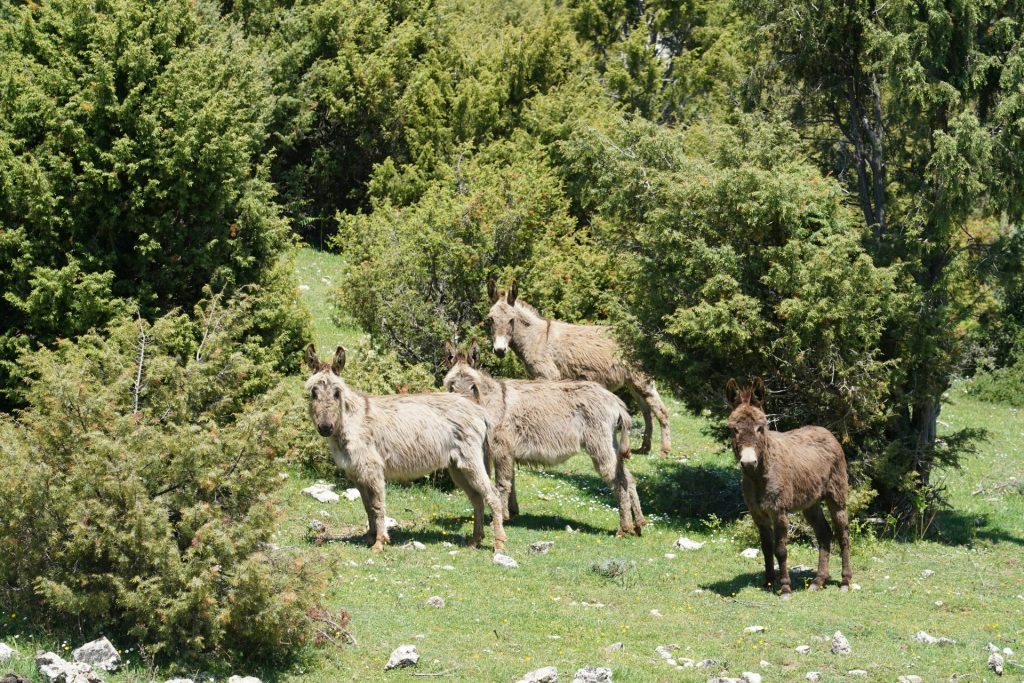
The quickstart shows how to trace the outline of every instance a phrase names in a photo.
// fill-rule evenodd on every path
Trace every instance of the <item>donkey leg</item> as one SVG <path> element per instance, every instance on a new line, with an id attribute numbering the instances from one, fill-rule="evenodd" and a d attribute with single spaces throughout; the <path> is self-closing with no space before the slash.
<path id="1" fill-rule="evenodd" d="M 497 493 L 481 463 L 467 458 L 456 464 L 466 481 L 467 485 L 481 497 L 492 510 L 492 524 L 494 536 L 494 547 L 496 551 L 504 550 L 507 539 L 503 525 L 503 505 Z M 478 518 L 483 525 L 483 510 L 481 505 L 479 513 L 475 513 L 474 527 Z"/>
<path id="2" fill-rule="evenodd" d="M 634 533 L 635 529 L 632 511 L 632 501 L 627 485 L 625 466 L 616 455 L 610 441 L 605 443 L 603 438 L 600 443 L 591 443 L 585 444 L 595 469 L 601 477 L 608 485 L 617 497 L 620 521 L 620 528 L 615 534 L 620 537 Z"/>
<path id="3" fill-rule="evenodd" d="M 509 521 L 512 514 L 512 502 L 514 498 L 514 460 L 510 449 L 506 447 L 496 439 L 492 447 L 492 455 L 494 460 L 496 489 L 501 507 L 495 513 L 502 516 L 503 522 Z M 518 513 L 518 506 L 516 502 L 516 513 Z"/>
<path id="4" fill-rule="evenodd" d="M 777 516 L 774 521 L 775 551 L 775 556 L 778 562 L 779 569 L 778 569 L 781 593 L 784 598 L 790 597 L 791 593 L 791 582 L 787 566 L 788 550 L 788 518 L 786 514 L 782 513 Z"/>
<path id="5" fill-rule="evenodd" d="M 515 517 L 519 515 L 519 509 L 516 492 L 515 483 L 515 468 L 513 463 L 511 486 L 510 492 L 506 507 L 507 513 L 506 522 L 510 518 Z"/>
<path id="6" fill-rule="evenodd" d="M 622 475 L 625 483 L 625 487 L 629 495 L 629 502 L 632 514 L 634 529 L 637 536 L 641 536 L 645 521 L 636 489 L 635 480 L 631 472 L 625 466 L 620 460 L 620 465 L 622 469 Z"/>
<path id="7" fill-rule="evenodd" d="M 842 562 L 842 575 L 841 590 L 848 590 L 852 576 L 852 571 L 850 563 L 850 539 L 848 514 L 846 508 L 831 498 L 826 497 L 826 503 L 833 521 L 834 531 L 838 533 Z"/>
<path id="8" fill-rule="evenodd" d="M 629 389 L 640 409 L 644 420 L 644 428 L 641 446 L 635 452 L 641 454 L 646 454 L 650 452 L 651 448 L 653 429 L 651 406 L 648 401 L 644 391 L 641 387 L 631 385 Z"/>
<path id="9" fill-rule="evenodd" d="M 368 519 L 368 533 L 367 540 L 372 544 L 376 539 L 376 520 L 371 502 L 371 492 L 369 487 L 357 482 L 355 486 L 359 492 L 362 503 Z"/>
<path id="10" fill-rule="evenodd" d="M 471 547 L 477 547 L 483 539 L 484 531 L 483 517 L 484 515 L 484 502 L 482 497 L 479 492 L 472 487 L 463 473 L 456 466 L 450 466 L 449 471 L 450 475 L 454 483 L 466 494 L 472 505 L 474 511 L 473 526 L 473 533 L 470 542 L 467 544 Z"/>
<path id="11" fill-rule="evenodd" d="M 823 587 L 829 577 L 828 569 L 832 532 L 826 520 L 819 504 L 816 504 L 803 511 L 803 515 L 814 531 L 819 551 L 819 560 L 817 574 L 809 589 L 814 591 Z"/>
<path id="12" fill-rule="evenodd" d="M 661 443 L 661 456 L 667 456 L 671 451 L 671 442 L 669 416 L 668 412 L 661 400 L 653 380 L 649 380 L 647 386 L 643 389 L 645 402 L 649 406 L 649 410 L 653 412 L 659 423 Z"/>
<path id="13" fill-rule="evenodd" d="M 774 537 L 769 519 L 754 516 L 755 525 L 757 526 L 763 558 L 765 566 L 765 581 L 762 589 L 768 591 L 772 591 L 777 584 L 774 555 Z"/>
<path id="14" fill-rule="evenodd" d="M 382 551 L 384 545 L 390 543 L 390 539 L 386 530 L 385 483 L 382 475 L 379 479 L 368 484 L 367 489 L 370 496 L 369 506 L 372 512 L 371 526 L 374 530 L 374 541 L 370 549 L 376 552 Z"/>

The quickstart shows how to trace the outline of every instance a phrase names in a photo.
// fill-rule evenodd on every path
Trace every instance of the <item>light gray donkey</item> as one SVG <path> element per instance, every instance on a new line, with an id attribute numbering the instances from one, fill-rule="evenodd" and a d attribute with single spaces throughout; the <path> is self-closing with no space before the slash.
<path id="1" fill-rule="evenodd" d="M 624 360 L 619 346 L 607 326 L 577 325 L 544 318 L 530 305 L 518 299 L 518 286 L 514 279 L 507 292 L 498 290 L 494 281 L 489 280 L 488 291 L 492 304 L 486 321 L 491 327 L 494 352 L 502 358 L 509 347 L 519 356 L 531 378 L 551 380 L 566 379 L 594 381 L 611 391 L 627 390 L 639 402 L 644 420 L 643 445 L 635 452 L 644 453 L 650 452 L 652 436 L 652 412 L 660 424 L 661 438 L 661 455 L 667 455 L 671 450 L 670 429 L 668 415 L 652 379 Z"/>
<path id="2" fill-rule="evenodd" d="M 589 455 L 597 472 L 617 494 L 620 519 L 619 535 L 640 534 L 644 521 L 633 478 L 623 462 L 629 457 L 629 429 L 631 418 L 623 401 L 596 383 L 585 381 L 509 380 L 495 379 L 476 367 L 479 359 L 479 349 L 475 341 L 467 354 L 447 343 L 446 356 L 451 367 L 444 380 L 447 390 L 472 398 L 486 409 L 493 426 L 488 436 L 489 448 L 495 467 L 497 487 L 505 518 L 518 512 L 514 488 L 514 466 L 516 462 L 544 466 L 557 465 L 584 449 Z"/>
<path id="3" fill-rule="evenodd" d="M 492 509 L 495 550 L 503 550 L 506 539 L 502 521 L 502 505 L 484 467 L 488 421 L 487 414 L 480 406 L 461 396 L 443 393 L 372 396 L 350 389 L 339 375 L 345 364 L 345 349 L 339 345 L 331 363 L 320 361 L 314 346 L 310 344 L 306 349 L 305 360 L 312 373 L 306 384 L 309 400 L 309 413 L 320 435 L 326 438 L 330 452 L 338 468 L 353 482 L 360 493 L 369 520 L 369 534 L 373 550 L 379 552 L 389 540 L 385 523 L 385 482 L 412 480 L 446 467 L 454 483 L 466 493 L 474 507 L 474 527 L 471 545 L 478 545 L 483 538 L 484 501 Z"/>

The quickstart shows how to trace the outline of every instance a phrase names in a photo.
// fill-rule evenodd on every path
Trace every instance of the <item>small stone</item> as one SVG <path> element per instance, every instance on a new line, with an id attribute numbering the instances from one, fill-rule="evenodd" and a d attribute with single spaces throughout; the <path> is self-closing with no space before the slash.
<path id="1" fill-rule="evenodd" d="M 399 526 L 398 522 L 394 518 L 385 516 L 385 529 L 388 530 L 395 528 Z"/>
<path id="2" fill-rule="evenodd" d="M 1000 676 L 1002 676 L 1004 672 L 1004 659 L 999 653 L 991 653 L 987 663 L 989 668 L 995 673 Z"/>
<path id="3" fill-rule="evenodd" d="M 558 679 L 557 669 L 553 666 L 550 666 L 532 671 L 524 675 L 517 683 L 557 683 Z"/>
<path id="4" fill-rule="evenodd" d="M 701 549 L 706 543 L 694 541 L 686 537 L 681 537 L 674 542 L 674 547 L 684 550 L 692 551 Z"/>
<path id="5" fill-rule="evenodd" d="M 252 676 L 243 676 L 233 675 L 228 678 L 228 683 L 263 683 L 258 677 Z"/>
<path id="6" fill-rule="evenodd" d="M 578 531 L 573 529 L 571 525 L 566 524 L 565 531 L 569 533 L 578 533 Z"/>
<path id="7" fill-rule="evenodd" d="M 810 671 L 805 675 L 805 679 L 814 683 L 820 681 L 822 677 L 822 673 L 815 671 Z"/>
<path id="8" fill-rule="evenodd" d="M 361 495 L 358 489 L 354 488 L 348 488 L 341 494 L 346 500 L 350 501 L 354 501 L 361 498 Z"/>
<path id="9" fill-rule="evenodd" d="M 915 675 L 901 675 L 898 679 L 898 683 L 923 683 L 922 677 Z"/>
<path id="10" fill-rule="evenodd" d="M 762 683 L 762 679 L 761 674 L 754 672 L 742 672 L 740 678 L 745 683 Z"/>
<path id="11" fill-rule="evenodd" d="M 692 668 L 696 665 L 693 659 L 687 658 L 679 658 L 677 661 L 677 668 Z"/>
<path id="12" fill-rule="evenodd" d="M 798 654 L 805 655 L 809 654 L 811 651 L 811 647 L 807 645 L 800 645 L 795 648 L 795 650 Z"/>
<path id="13" fill-rule="evenodd" d="M 572 683 L 612 683 L 612 669 L 604 667 L 595 667 L 587 666 L 576 671 Z"/>
<path id="14" fill-rule="evenodd" d="M 740 553 L 742 557 L 746 558 L 751 559 L 757 558 L 759 553 L 758 549 L 754 548 L 747 548 Z"/>
<path id="15" fill-rule="evenodd" d="M 950 645 L 955 644 L 955 641 L 946 637 L 941 637 L 937 638 L 924 631 L 919 631 L 912 636 L 912 640 L 925 644 L 934 645 L 934 644 L 945 645 Z"/>
<path id="16" fill-rule="evenodd" d="M 4 643 L 0 643 L 0 663 L 5 663 L 10 662 L 17 653 L 14 649 Z"/>
<path id="17" fill-rule="evenodd" d="M 766 660 L 761 659 L 759 663 L 759 666 L 763 668 L 770 667 L 771 663 Z"/>
<path id="18" fill-rule="evenodd" d="M 529 551 L 536 554 L 547 554 L 552 548 L 555 542 L 544 540 L 542 541 L 535 541 L 529 545 Z"/>
<path id="19" fill-rule="evenodd" d="M 333 491 L 335 485 L 319 482 L 301 490 L 301 493 L 312 497 L 319 502 L 324 503 L 337 503 L 340 499 L 339 495 Z"/>
<path id="20" fill-rule="evenodd" d="M 318 520 L 310 520 L 310 526 L 314 532 L 318 533 L 322 533 L 326 531 L 327 527 L 322 521 Z"/>
<path id="21" fill-rule="evenodd" d="M 855 591 L 859 591 L 862 589 L 859 583 L 852 583 L 850 587 Z"/>
<path id="22" fill-rule="evenodd" d="M 32 683 L 29 679 L 19 675 L 13 672 L 10 672 L 0 677 L 0 683 Z"/>
<path id="23" fill-rule="evenodd" d="M 705 659 L 696 664 L 696 668 L 709 668 L 717 666 L 720 666 L 720 662 L 716 660 L 708 658 L 710 659 Z"/>
<path id="24" fill-rule="evenodd" d="M 744 683 L 743 679 L 732 678 L 719 676 L 715 676 L 707 679 L 707 683 Z"/>
<path id="25" fill-rule="evenodd" d="M 310 286 L 305 284 L 301 284 L 297 286 L 299 290 L 304 292 L 310 290 Z"/>
<path id="26" fill-rule="evenodd" d="M 330 512 L 325 510 L 320 510 L 319 513 L 321 517 L 326 518 L 331 518 L 331 515 L 332 516 Z"/>
<path id="27" fill-rule="evenodd" d="M 51 683 L 103 683 L 102 678 L 94 672 L 89 664 L 82 662 L 69 663 L 54 652 L 46 652 L 37 656 L 35 661 L 40 674 Z"/>
<path id="28" fill-rule="evenodd" d="M 926 578 L 931 577 L 935 573 L 933 570 L 929 569 L 924 569 L 921 574 L 922 578 Z"/>
<path id="29" fill-rule="evenodd" d="M 678 556 L 674 553 L 665 553 L 664 556 L 667 559 L 672 560 L 676 558 Z"/>
<path id="30" fill-rule="evenodd" d="M 185 678 L 174 678 L 168 679 L 163 683 L 195 683 L 193 679 Z"/>
<path id="31" fill-rule="evenodd" d="M 1012 649 L 1008 647 L 1004 647 L 1001 653 L 1007 656 L 1013 656 L 1014 653 Z"/>
<path id="32" fill-rule="evenodd" d="M 672 650 L 679 649 L 679 645 L 671 644 L 666 646 L 656 646 L 655 652 L 664 659 L 668 660 L 673 658 Z"/>
<path id="33" fill-rule="evenodd" d="M 414 645 L 401 645 L 392 652 L 386 665 L 385 670 L 408 667 L 416 665 L 420 657 L 419 653 Z"/>
<path id="34" fill-rule="evenodd" d="M 941 607 L 944 605 L 944 601 L 940 600 L 936 600 L 933 604 L 937 607 Z"/>
<path id="35" fill-rule="evenodd" d="M 430 607 L 439 608 L 444 608 L 446 603 L 442 597 L 438 596 L 432 596 L 427 599 L 425 604 Z"/>
<path id="36" fill-rule="evenodd" d="M 764 626 L 758 625 L 752 625 L 744 628 L 744 633 L 749 634 L 763 633 L 766 630 Z"/>
<path id="37" fill-rule="evenodd" d="M 116 671 L 121 666 L 121 657 L 117 650 L 105 636 L 83 645 L 72 652 L 73 661 L 87 664 L 97 669 L 101 669 L 110 672 Z"/>
<path id="38" fill-rule="evenodd" d="M 418 541 L 411 541 L 402 545 L 402 549 L 408 550 L 421 551 L 426 549 L 426 546 L 422 543 Z"/>
<path id="39" fill-rule="evenodd" d="M 852 676 L 863 677 L 868 675 L 868 671 L 861 669 L 848 670 L 847 675 Z"/>
<path id="40" fill-rule="evenodd" d="M 619 651 L 624 649 L 624 643 L 620 642 L 616 642 L 608 645 L 603 649 L 607 652 Z"/>
<path id="41" fill-rule="evenodd" d="M 493 562 L 507 568 L 518 568 L 518 562 L 509 556 L 499 552 L 495 552 L 492 559 Z"/>
<path id="42" fill-rule="evenodd" d="M 650 612 L 651 616 L 659 618 L 663 616 L 661 612 L 657 609 L 651 609 Z"/>
<path id="43" fill-rule="evenodd" d="M 838 631 L 832 636 L 831 649 L 832 653 L 846 655 L 851 653 L 852 651 L 849 640 Z"/>

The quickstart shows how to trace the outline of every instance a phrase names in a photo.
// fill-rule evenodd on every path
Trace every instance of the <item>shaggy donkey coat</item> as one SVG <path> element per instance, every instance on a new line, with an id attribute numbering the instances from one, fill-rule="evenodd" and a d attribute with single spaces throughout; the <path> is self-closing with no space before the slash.
<path id="1" fill-rule="evenodd" d="M 838 532 L 842 559 L 842 590 L 848 589 L 852 575 L 849 556 L 849 527 L 846 506 L 848 491 L 847 465 L 841 445 L 830 431 L 822 427 L 808 426 L 785 432 L 769 430 L 767 418 L 761 407 L 767 392 L 762 379 L 756 378 L 751 386 L 742 390 L 732 378 L 727 385 L 727 396 L 734 408 L 728 420 L 735 457 L 741 465 L 743 496 L 758 529 L 765 562 L 766 590 L 777 584 L 773 556 L 778 560 L 781 592 L 786 597 L 792 590 L 787 564 L 788 513 L 800 511 L 814 530 L 819 549 L 819 564 L 817 574 L 811 586 L 812 590 L 821 589 L 828 578 L 828 564 L 833 531 Z M 834 529 L 830 528 L 820 506 L 823 501 L 829 509 Z"/>
<path id="2" fill-rule="evenodd" d="M 630 456 L 628 436 L 631 419 L 624 403 L 619 398 L 596 383 L 583 381 L 499 380 L 476 368 L 480 351 L 474 341 L 469 353 L 459 352 L 449 343 L 445 352 L 451 368 L 444 380 L 446 389 L 474 399 L 485 408 L 493 425 L 489 435 L 489 449 L 495 465 L 497 487 L 506 518 L 519 512 L 514 489 L 514 466 L 516 462 L 544 466 L 558 465 L 583 449 L 589 454 L 596 471 L 617 494 L 620 518 L 619 534 L 640 533 L 644 520 L 633 478 L 623 461 Z"/>
<path id="3" fill-rule="evenodd" d="M 635 367 L 623 360 L 621 350 L 607 326 L 578 325 L 542 318 L 534 308 L 517 298 L 517 282 L 513 281 L 508 291 L 498 291 L 493 280 L 487 283 L 492 306 L 486 319 L 492 329 L 493 351 L 502 358 L 509 347 L 522 359 L 530 378 L 550 380 L 588 380 L 600 384 L 610 391 L 627 390 L 639 403 L 644 419 L 644 436 L 638 453 L 650 452 L 652 435 L 652 412 L 660 424 L 662 456 L 672 451 L 668 415 L 652 379 Z"/>
<path id="4" fill-rule="evenodd" d="M 453 481 L 467 494 L 474 508 L 474 529 L 471 544 L 477 545 L 483 538 L 484 501 L 492 508 L 495 549 L 503 549 L 506 538 L 503 528 L 500 500 L 487 475 L 484 454 L 488 425 L 486 412 L 476 404 L 458 395 L 440 393 L 373 396 L 351 390 L 339 376 L 345 362 L 345 349 L 339 346 L 331 363 L 322 363 L 311 343 L 306 349 L 306 361 L 312 373 L 306 384 L 309 400 L 309 413 L 320 435 L 326 438 L 330 452 L 338 468 L 353 482 L 360 493 L 369 520 L 369 534 L 373 549 L 378 552 L 389 540 L 385 523 L 385 482 L 411 480 L 447 467 Z"/>

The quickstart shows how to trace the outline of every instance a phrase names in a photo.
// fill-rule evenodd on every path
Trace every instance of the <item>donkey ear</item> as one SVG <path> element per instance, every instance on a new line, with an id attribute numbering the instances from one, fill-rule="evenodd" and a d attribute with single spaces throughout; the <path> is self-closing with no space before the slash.
<path id="1" fill-rule="evenodd" d="M 339 375 L 345 366 L 346 362 L 346 349 L 342 346 L 338 346 L 335 352 L 331 365 L 331 369 L 334 374 Z"/>
<path id="2" fill-rule="evenodd" d="M 446 362 L 449 367 L 453 366 L 456 360 L 457 350 L 454 344 L 450 341 L 445 341 L 445 354 Z"/>
<path id="3" fill-rule="evenodd" d="M 726 397 L 728 402 L 731 406 L 736 407 L 741 403 L 741 394 L 739 386 L 734 378 L 730 378 L 727 383 L 726 388 Z"/>
<path id="4" fill-rule="evenodd" d="M 321 363 L 313 343 L 311 343 L 305 348 L 304 360 L 311 372 L 316 373 L 321 369 Z"/>
<path id="5" fill-rule="evenodd" d="M 763 406 L 768 393 L 766 386 L 762 378 L 756 376 L 751 387 L 751 404 L 757 407 Z"/>
<path id="6" fill-rule="evenodd" d="M 488 295 L 492 304 L 498 300 L 498 293 L 496 279 L 494 275 L 490 275 L 487 280 L 487 285 Z"/>
<path id="7" fill-rule="evenodd" d="M 470 347 L 468 355 L 468 362 L 470 367 L 475 368 L 479 361 L 479 357 L 480 351 L 478 342 L 474 340 Z"/>
<path id="8" fill-rule="evenodd" d="M 470 385 L 470 388 L 473 396 L 473 400 L 478 403 L 480 402 L 480 395 L 479 388 L 475 382 Z"/>
<path id="9" fill-rule="evenodd" d="M 509 306 L 514 306 L 518 293 L 518 285 L 517 280 L 514 279 L 512 282 L 507 294 L 506 300 Z"/>

